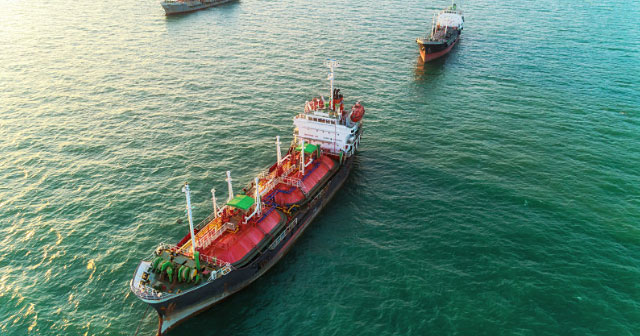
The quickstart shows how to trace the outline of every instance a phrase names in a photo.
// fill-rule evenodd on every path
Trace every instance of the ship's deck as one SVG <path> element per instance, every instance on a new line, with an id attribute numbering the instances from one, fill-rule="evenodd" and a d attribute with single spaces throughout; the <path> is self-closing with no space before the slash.
<path id="1" fill-rule="evenodd" d="M 279 183 L 270 194 L 265 196 L 265 203 L 270 203 L 271 208 L 263 209 L 264 217 L 256 222 L 251 222 L 247 224 L 241 224 L 236 232 L 227 232 L 208 246 L 201 249 L 204 255 L 217 258 L 233 264 L 239 262 L 272 240 L 273 235 L 277 233 L 281 226 L 285 224 L 287 218 L 285 214 L 275 209 L 276 205 L 286 208 L 290 205 L 303 201 L 307 196 L 329 173 L 335 165 L 335 161 L 327 156 L 323 155 L 308 166 L 304 176 L 298 171 L 287 177 L 293 181 L 299 180 L 302 188 L 285 183 Z"/>
<path id="2" fill-rule="evenodd" d="M 208 246 L 201 249 L 202 254 L 220 259 L 233 264 L 239 261 L 261 244 L 266 236 L 272 234 L 275 228 L 286 221 L 286 216 L 278 210 L 272 209 L 268 209 L 269 213 L 260 221 L 256 223 L 242 224 L 237 232 L 229 232 L 212 243 Z"/>

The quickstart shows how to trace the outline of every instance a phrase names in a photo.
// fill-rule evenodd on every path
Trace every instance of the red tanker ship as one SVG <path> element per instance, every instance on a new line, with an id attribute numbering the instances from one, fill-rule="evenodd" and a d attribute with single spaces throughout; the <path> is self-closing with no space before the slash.
<path id="1" fill-rule="evenodd" d="M 234 194 L 231 176 L 227 171 L 228 197 L 224 206 L 219 208 L 212 188 L 213 213 L 195 227 L 191 216 L 190 191 L 187 184 L 183 187 L 186 197 L 190 231 L 176 245 L 160 244 L 150 256 L 140 262 L 129 285 L 134 294 L 157 311 L 159 318 L 158 334 L 162 334 L 186 319 L 208 308 L 252 283 L 280 260 L 342 185 L 350 172 L 363 132 L 364 107 L 357 101 L 350 110 L 345 110 L 342 95 L 333 86 L 333 74 L 338 62 L 328 59 L 330 85 L 330 100 L 326 103 L 323 97 L 315 98 L 305 104 L 305 111 L 294 117 L 294 140 L 285 155 L 281 154 L 279 137 L 276 137 L 276 162 L 261 172 L 239 194 Z"/>

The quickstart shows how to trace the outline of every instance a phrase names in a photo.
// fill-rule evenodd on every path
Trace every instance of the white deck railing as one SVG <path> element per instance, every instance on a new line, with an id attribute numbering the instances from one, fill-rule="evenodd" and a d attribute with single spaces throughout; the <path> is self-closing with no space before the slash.
<path id="1" fill-rule="evenodd" d="M 209 231 L 203 236 L 198 239 L 198 245 L 201 247 L 207 247 L 214 241 L 222 235 L 225 231 L 229 229 L 231 230 L 235 230 L 236 226 L 235 224 L 228 222 L 226 223 L 225 223 L 219 228 L 215 230 L 211 230 Z"/>
<path id="2" fill-rule="evenodd" d="M 279 236 L 275 238 L 273 242 L 270 244 L 269 249 L 274 250 L 277 246 L 277 245 L 281 243 L 288 233 L 290 233 L 297 223 L 299 218 L 295 218 Z"/>
<path id="3" fill-rule="evenodd" d="M 285 178 L 283 178 L 281 182 L 285 184 L 293 186 L 301 189 L 302 191 L 307 192 L 306 188 L 300 179 L 287 177 Z"/>
<path id="4" fill-rule="evenodd" d="M 156 300 L 174 295 L 176 295 L 172 293 L 168 293 L 156 290 L 146 285 L 137 284 L 137 285 L 133 283 L 133 279 L 130 284 L 130 288 L 135 295 L 143 299 L 150 300 Z"/>

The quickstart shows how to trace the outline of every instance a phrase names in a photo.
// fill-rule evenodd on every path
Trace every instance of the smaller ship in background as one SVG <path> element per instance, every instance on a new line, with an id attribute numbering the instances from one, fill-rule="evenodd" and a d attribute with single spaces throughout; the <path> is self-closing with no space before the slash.
<path id="1" fill-rule="evenodd" d="M 161 2 L 162 7 L 165 11 L 166 15 L 178 14 L 191 12 L 215 6 L 234 1 L 236 0 L 166 0 Z"/>
<path id="2" fill-rule="evenodd" d="M 452 5 L 438 13 L 437 18 L 434 14 L 434 17 L 429 37 L 419 38 L 415 41 L 419 44 L 421 58 L 425 62 L 431 61 L 447 54 L 459 40 L 463 28 L 464 18 L 462 12 L 458 10 L 456 4 L 452 2 Z"/>

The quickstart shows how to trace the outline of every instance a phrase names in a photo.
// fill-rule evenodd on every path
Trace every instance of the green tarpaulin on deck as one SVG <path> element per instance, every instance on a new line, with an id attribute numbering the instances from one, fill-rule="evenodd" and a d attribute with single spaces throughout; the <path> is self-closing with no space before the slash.
<path id="1" fill-rule="evenodd" d="M 254 199 L 248 196 L 244 195 L 238 195 L 228 202 L 226 204 L 243 210 L 247 210 L 255 203 Z"/>
<path id="2" fill-rule="evenodd" d="M 314 152 L 318 150 L 318 146 L 316 145 L 305 143 L 305 154 L 311 154 Z M 295 148 L 297 149 L 295 150 L 299 151 L 301 150 L 301 146 L 299 146 Z"/>

